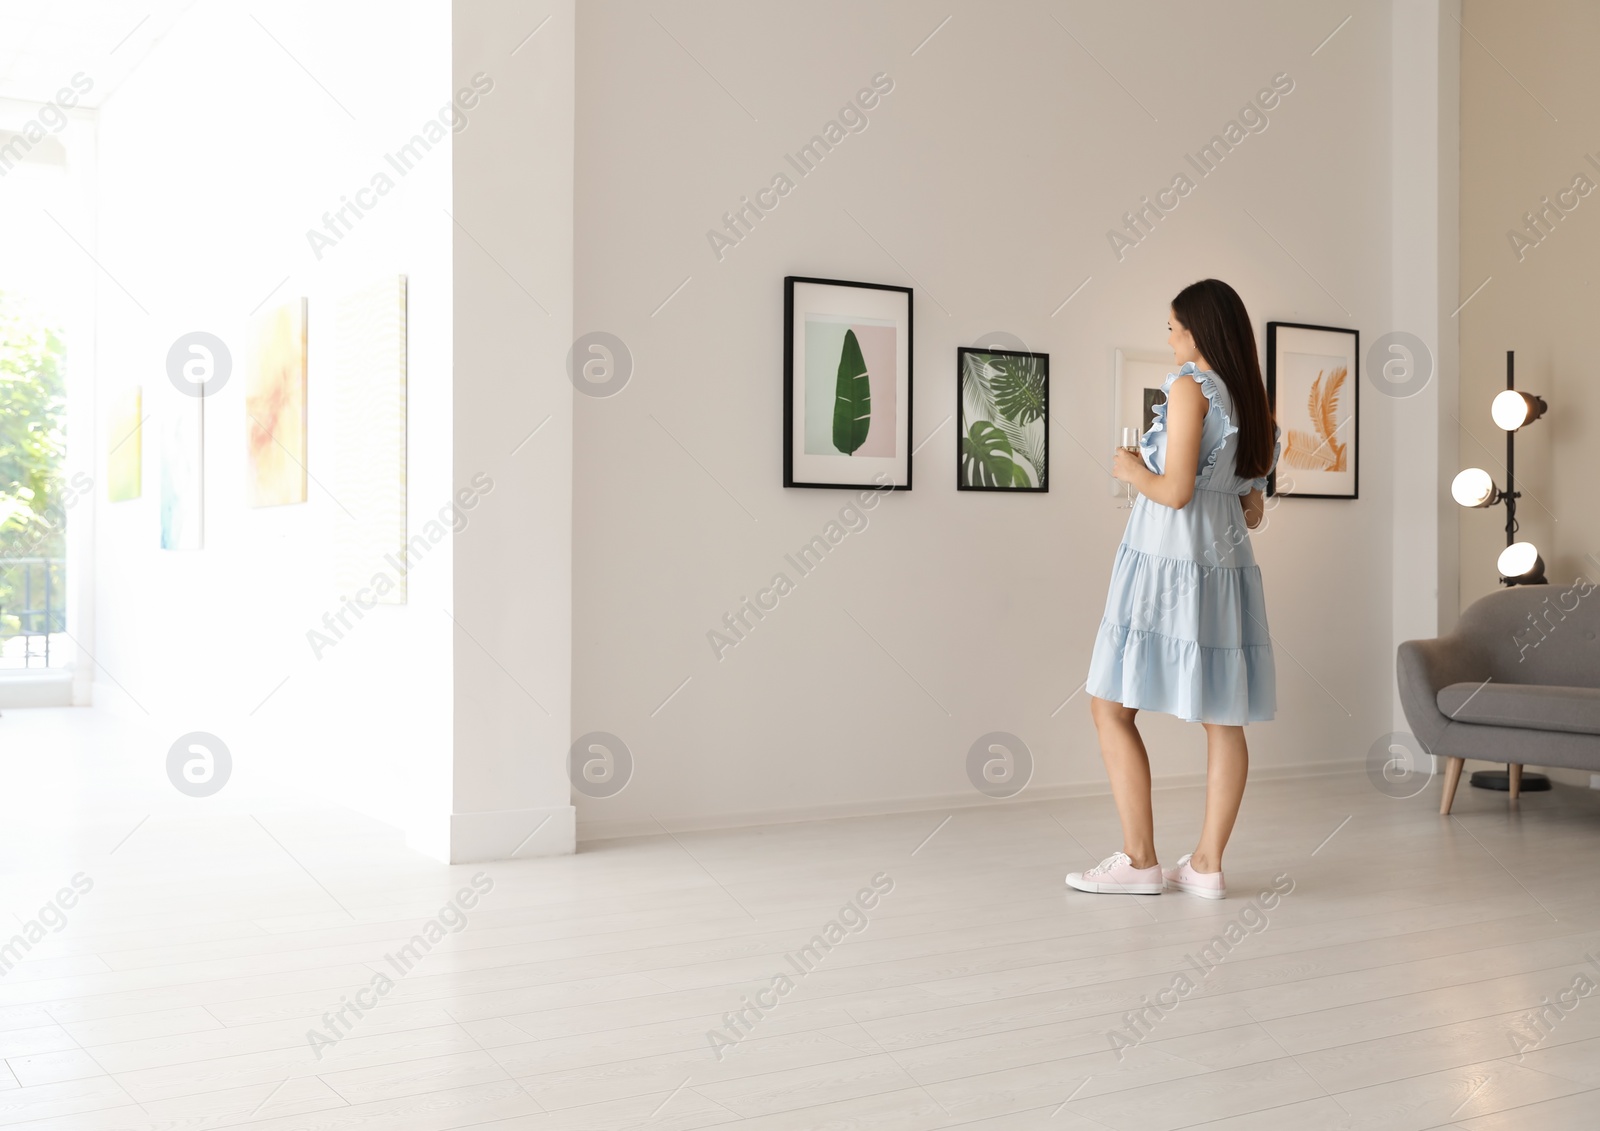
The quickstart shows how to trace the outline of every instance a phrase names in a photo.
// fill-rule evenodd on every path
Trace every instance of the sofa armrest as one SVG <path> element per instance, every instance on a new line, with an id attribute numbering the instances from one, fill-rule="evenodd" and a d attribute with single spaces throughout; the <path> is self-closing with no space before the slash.
<path id="1" fill-rule="evenodd" d="M 1438 708 L 1437 695 L 1441 689 L 1454 683 L 1480 681 L 1488 678 L 1490 665 L 1480 646 L 1476 642 L 1457 635 L 1449 635 L 1435 639 L 1405 641 L 1399 646 L 1397 658 L 1397 676 L 1402 708 L 1414 735 L 1428 753 L 1434 753 L 1451 720 Z"/>

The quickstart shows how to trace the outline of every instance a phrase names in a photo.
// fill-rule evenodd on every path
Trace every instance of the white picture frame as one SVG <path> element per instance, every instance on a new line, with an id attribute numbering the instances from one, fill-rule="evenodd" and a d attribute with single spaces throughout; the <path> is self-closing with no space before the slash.
<path id="1" fill-rule="evenodd" d="M 1110 439 L 1107 449 L 1107 460 L 1111 449 L 1121 445 L 1123 426 L 1137 427 L 1142 435 L 1151 421 L 1149 391 L 1157 392 L 1155 403 L 1159 403 L 1159 390 L 1169 376 L 1179 368 L 1169 352 L 1131 348 L 1116 348 L 1113 352 L 1113 394 L 1108 431 Z M 1111 478 L 1107 492 L 1114 497 L 1120 497 L 1121 483 Z"/>

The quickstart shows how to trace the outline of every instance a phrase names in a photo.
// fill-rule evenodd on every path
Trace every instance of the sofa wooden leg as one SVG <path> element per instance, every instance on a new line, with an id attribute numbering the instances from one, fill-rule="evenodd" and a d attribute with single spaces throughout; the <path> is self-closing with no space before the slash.
<path id="1" fill-rule="evenodd" d="M 1443 793 L 1440 810 L 1440 815 L 1449 815 L 1452 807 L 1464 764 L 1464 758 L 1451 757 L 1447 761 Z"/>
<path id="2" fill-rule="evenodd" d="M 1523 765 L 1519 764 L 1508 764 L 1509 796 L 1510 801 L 1516 801 L 1520 794 Z"/>

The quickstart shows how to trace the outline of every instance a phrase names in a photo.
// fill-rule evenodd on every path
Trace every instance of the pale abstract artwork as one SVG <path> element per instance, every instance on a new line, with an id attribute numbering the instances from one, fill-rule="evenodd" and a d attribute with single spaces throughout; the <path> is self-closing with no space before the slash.
<path id="1" fill-rule="evenodd" d="M 203 399 L 172 392 L 160 416 L 162 439 L 161 447 L 160 546 L 167 550 L 198 550 L 202 548 L 203 520 Z"/>
<path id="2" fill-rule="evenodd" d="M 142 389 L 135 386 L 114 397 L 107 416 L 106 431 L 107 456 L 106 475 L 108 501 L 115 502 L 138 499 L 142 492 Z"/>
<path id="3" fill-rule="evenodd" d="M 307 473 L 306 469 L 307 303 L 302 297 L 269 310 L 256 322 L 245 391 L 247 444 L 246 497 L 250 506 L 259 508 L 307 501 Z"/>
<path id="4" fill-rule="evenodd" d="M 342 506 L 335 520 L 335 580 L 341 597 L 385 604 L 406 604 L 407 463 L 407 278 L 390 275 L 343 296 L 337 304 L 334 328 L 336 365 L 331 376 L 333 465 L 329 490 Z"/>

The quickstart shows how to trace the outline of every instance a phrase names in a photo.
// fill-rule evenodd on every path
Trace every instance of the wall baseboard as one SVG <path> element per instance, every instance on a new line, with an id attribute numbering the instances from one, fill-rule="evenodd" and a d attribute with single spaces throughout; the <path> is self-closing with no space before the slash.
<path id="1" fill-rule="evenodd" d="M 64 669 L 47 669 L 34 672 L 25 671 L 10 673 L 0 678 L 0 709 L 73 706 L 73 686 L 71 673 Z"/>
<path id="2" fill-rule="evenodd" d="M 570 805 L 556 807 L 451 814 L 449 830 L 449 862 L 453 864 L 573 854 L 576 843 L 576 809 Z"/>
<path id="3" fill-rule="evenodd" d="M 864 802 L 856 802 L 666 819 L 673 831 L 708 831 L 776 824 L 994 806 L 1001 803 L 970 790 L 955 794 Z M 1364 759 L 1345 759 L 1303 763 L 1291 766 L 1251 767 L 1250 775 L 1253 780 L 1291 779 L 1357 772 L 1364 768 Z M 664 826 L 653 821 L 581 819 L 577 829 L 577 843 L 661 834 Z M 1026 789 L 1022 799 L 1030 802 L 1110 795 L 1109 784 L 1103 780 Z M 1205 784 L 1206 776 L 1203 772 L 1158 776 L 1153 781 L 1153 789 L 1190 788 Z"/>

